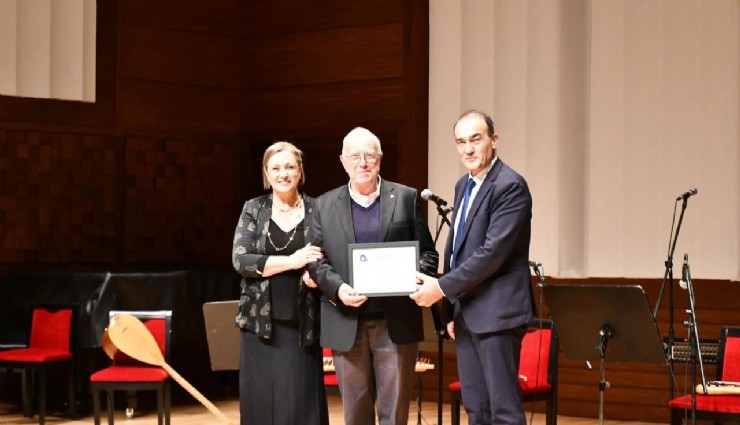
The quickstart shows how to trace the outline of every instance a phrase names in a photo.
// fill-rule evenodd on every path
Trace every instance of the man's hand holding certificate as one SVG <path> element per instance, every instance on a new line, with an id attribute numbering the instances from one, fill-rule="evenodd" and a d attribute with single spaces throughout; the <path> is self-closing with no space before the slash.
<path id="1" fill-rule="evenodd" d="M 444 295 L 436 278 L 419 273 L 417 273 L 416 276 L 421 284 L 416 292 L 410 295 L 410 298 L 416 302 L 416 304 L 422 307 L 430 307 L 445 296 Z"/>
<path id="2" fill-rule="evenodd" d="M 337 296 L 344 305 L 354 307 L 358 307 L 362 305 L 368 298 L 363 295 L 359 295 L 356 290 L 344 282 L 340 287 L 337 293 Z"/>

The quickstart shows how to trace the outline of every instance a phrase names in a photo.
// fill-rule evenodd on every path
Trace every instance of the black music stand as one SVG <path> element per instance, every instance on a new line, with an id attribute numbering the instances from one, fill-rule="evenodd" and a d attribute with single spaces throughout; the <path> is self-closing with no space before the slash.
<path id="1" fill-rule="evenodd" d="M 240 330 L 235 324 L 234 320 L 239 309 L 239 300 L 230 300 L 226 301 L 207 302 L 202 305 L 206 335 L 212 371 L 228 371 L 239 370 L 240 366 Z"/>
<path id="2" fill-rule="evenodd" d="M 637 363 L 668 364 L 661 338 L 650 309 L 647 298 L 641 286 L 637 285 L 548 285 L 543 289 L 553 322 L 566 355 L 569 359 L 586 361 L 590 369 L 590 361 L 600 359 L 600 379 L 599 424 L 603 424 L 603 412 L 604 392 L 609 385 L 604 376 L 605 372 L 604 363 L 607 357 L 612 361 L 624 363 Z"/>

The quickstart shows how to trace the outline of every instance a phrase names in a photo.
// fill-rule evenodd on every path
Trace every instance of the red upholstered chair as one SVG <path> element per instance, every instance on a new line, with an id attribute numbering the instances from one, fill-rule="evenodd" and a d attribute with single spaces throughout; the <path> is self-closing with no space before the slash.
<path id="1" fill-rule="evenodd" d="M 325 387 L 338 387 L 338 383 L 336 373 L 334 369 L 332 354 L 331 350 L 328 348 L 323 348 L 324 379 L 324 383 Z"/>
<path id="2" fill-rule="evenodd" d="M 158 425 L 170 425 L 170 378 L 166 371 L 160 367 L 146 364 L 133 359 L 120 351 L 116 351 L 113 357 L 111 366 L 93 373 L 90 378 L 93 403 L 94 424 L 99 425 L 101 410 L 99 392 L 106 391 L 108 406 L 108 425 L 114 425 L 114 402 L 113 391 L 147 391 L 155 390 L 157 395 Z M 164 310 L 160 311 L 110 311 L 110 317 L 124 313 L 139 318 L 155 338 L 166 361 L 169 361 L 171 325 L 171 311 Z"/>
<path id="3" fill-rule="evenodd" d="M 557 335 L 550 320 L 534 320 L 528 325 L 529 330 L 523 338 L 520 357 L 519 376 L 519 382 L 522 393 L 523 402 L 546 401 L 546 425 L 557 425 L 558 341 Z M 451 396 L 451 421 L 453 425 L 459 425 L 460 421 L 461 387 L 460 381 L 455 381 L 449 385 Z"/>
<path id="4" fill-rule="evenodd" d="M 33 307 L 30 330 L 28 347 L 0 352 L 0 369 L 5 369 L 11 371 L 18 370 L 22 371 L 22 393 L 24 416 L 32 417 L 32 391 L 34 380 L 37 388 L 39 424 L 45 424 L 46 408 L 47 371 L 51 368 L 59 367 L 67 370 L 69 377 L 68 384 L 69 412 L 73 417 L 75 413 L 75 382 L 74 351 L 76 340 L 76 323 L 77 305 L 39 305 Z"/>
<path id="5" fill-rule="evenodd" d="M 729 422 L 740 423 L 740 394 L 712 394 L 706 395 L 699 393 L 696 400 L 696 419 L 711 421 L 716 423 Z M 724 327 L 721 332 L 718 352 L 717 381 L 740 382 L 740 328 Z M 671 425 L 680 425 L 683 419 L 691 420 L 692 398 L 690 394 L 672 399 L 669 403 L 671 410 Z"/>

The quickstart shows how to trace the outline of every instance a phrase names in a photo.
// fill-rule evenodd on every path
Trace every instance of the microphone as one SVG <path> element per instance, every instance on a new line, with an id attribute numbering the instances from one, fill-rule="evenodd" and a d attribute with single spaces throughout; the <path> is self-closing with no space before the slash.
<path id="1" fill-rule="evenodd" d="M 538 277 L 539 281 L 536 285 L 540 288 L 543 288 L 545 284 L 545 278 L 543 275 L 543 273 L 540 268 L 542 267 L 542 263 L 535 261 L 530 260 L 529 265 L 533 270 L 536 276 Z"/>
<path id="2" fill-rule="evenodd" d="M 684 255 L 684 262 L 682 268 L 682 275 L 681 279 L 679 283 L 680 288 L 686 290 L 688 287 L 688 255 L 686 252 Z"/>
<path id="3" fill-rule="evenodd" d="M 682 194 L 676 198 L 676 201 L 683 200 L 685 200 L 691 196 L 696 194 L 698 193 L 698 189 L 697 188 L 693 188 Z"/>
<path id="4" fill-rule="evenodd" d="M 448 203 L 443 199 L 434 194 L 431 190 L 427 188 L 422 191 L 420 195 L 422 199 L 433 202 L 440 208 L 447 206 Z"/>

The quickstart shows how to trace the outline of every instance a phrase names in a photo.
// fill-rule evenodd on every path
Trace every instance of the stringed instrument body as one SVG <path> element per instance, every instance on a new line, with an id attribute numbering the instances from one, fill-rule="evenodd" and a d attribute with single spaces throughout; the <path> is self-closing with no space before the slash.
<path id="1" fill-rule="evenodd" d="M 740 395 L 740 382 L 720 381 L 711 381 L 707 383 L 707 395 Z M 705 394 L 703 384 L 696 385 L 696 394 Z"/>
<path id="2" fill-rule="evenodd" d="M 112 359 L 118 350 L 132 358 L 144 363 L 161 367 L 190 394 L 205 406 L 208 410 L 227 424 L 233 424 L 223 413 L 171 367 L 165 360 L 159 346 L 150 331 L 138 318 L 128 314 L 116 314 L 110 321 L 109 325 L 104 334 L 102 340 L 104 352 Z"/>

